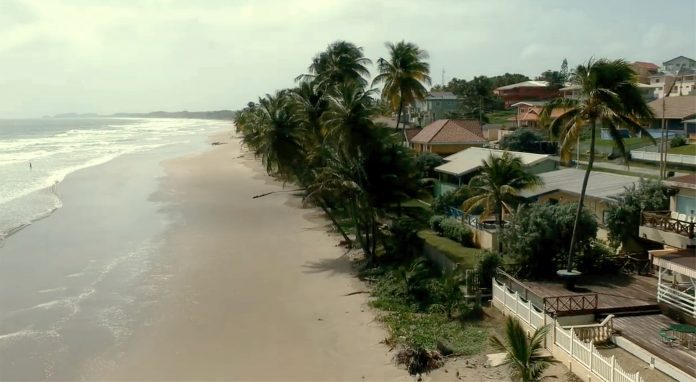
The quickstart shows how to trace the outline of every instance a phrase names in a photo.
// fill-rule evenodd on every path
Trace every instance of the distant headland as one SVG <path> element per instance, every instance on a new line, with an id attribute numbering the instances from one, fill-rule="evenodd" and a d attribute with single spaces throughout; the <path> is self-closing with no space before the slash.
<path id="1" fill-rule="evenodd" d="M 108 115 L 102 115 L 94 113 L 67 113 L 57 114 L 53 116 L 46 116 L 43 118 L 101 118 L 114 117 L 147 118 L 176 118 L 199 119 L 233 120 L 236 111 L 228 110 L 218 110 L 216 111 L 203 111 L 197 112 L 181 111 L 175 112 L 157 111 L 145 113 L 116 113 Z"/>

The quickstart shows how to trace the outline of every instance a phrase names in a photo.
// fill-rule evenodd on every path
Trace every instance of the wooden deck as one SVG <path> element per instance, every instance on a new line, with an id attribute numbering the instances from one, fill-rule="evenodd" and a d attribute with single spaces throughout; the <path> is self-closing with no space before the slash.
<path id="1" fill-rule="evenodd" d="M 615 317 L 613 320 L 614 329 L 622 336 L 653 354 L 657 356 L 693 377 L 696 377 L 696 351 L 688 350 L 684 348 L 663 343 L 659 334 L 660 330 L 669 327 L 670 324 L 677 323 L 668 317 L 663 315 L 656 314 L 650 315 Z"/>
<path id="2" fill-rule="evenodd" d="M 589 293 L 598 293 L 598 301 L 596 313 L 613 313 L 658 310 L 656 295 L 657 291 L 657 279 L 649 276 L 639 276 L 614 275 L 601 277 L 595 276 L 583 277 L 574 292 L 567 290 L 562 282 L 546 281 L 527 281 L 523 282 L 529 289 L 543 298 L 567 295 L 577 295 Z"/>

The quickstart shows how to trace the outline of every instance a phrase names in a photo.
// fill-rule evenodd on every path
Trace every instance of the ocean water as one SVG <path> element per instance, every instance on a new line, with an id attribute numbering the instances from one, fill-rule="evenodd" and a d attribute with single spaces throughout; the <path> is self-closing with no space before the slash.
<path id="1" fill-rule="evenodd" d="M 0 232 L 4 238 L 0 243 L 0 380 L 82 380 L 93 371 L 108 370 L 127 348 L 127 342 L 135 328 L 149 323 L 157 313 L 149 311 L 167 292 L 167 283 L 174 273 L 160 249 L 169 226 L 177 221 L 176 208 L 171 208 L 161 182 L 165 174 L 161 161 L 199 152 L 209 146 L 208 135 L 232 127 L 224 121 L 157 119 L 42 119 L 38 120 L 0 120 Z"/>
<path id="2" fill-rule="evenodd" d="M 124 154 L 147 151 L 166 146 L 185 144 L 196 138 L 205 137 L 205 132 L 220 129 L 225 122 L 202 120 L 115 118 L 105 119 L 44 119 L 0 120 L 0 243 L 10 235 L 37 220 L 48 216 L 63 205 L 56 186 L 69 174 L 81 169 L 105 163 Z"/>

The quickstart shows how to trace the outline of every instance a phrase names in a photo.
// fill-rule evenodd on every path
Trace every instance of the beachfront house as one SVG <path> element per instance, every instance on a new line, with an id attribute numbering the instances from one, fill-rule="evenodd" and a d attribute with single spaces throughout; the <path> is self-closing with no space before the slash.
<path id="1" fill-rule="evenodd" d="M 463 185 L 467 184 L 472 177 L 476 175 L 481 168 L 483 161 L 487 160 L 492 155 L 496 157 L 502 156 L 505 151 L 501 150 L 485 148 L 471 147 L 444 158 L 446 163 L 439 166 L 434 169 L 438 175 L 439 181 L 438 187 L 436 187 L 436 196 L 454 190 Z M 556 169 L 558 164 L 551 156 L 543 154 L 536 154 L 523 152 L 507 151 L 512 155 L 520 158 L 527 169 L 531 173 L 538 174 Z"/>
<path id="2" fill-rule="evenodd" d="M 674 58 L 667 61 L 663 62 L 663 67 L 665 71 L 675 73 L 681 70 L 686 69 L 692 69 L 696 70 L 696 60 L 683 56 L 679 56 Z"/>
<path id="3" fill-rule="evenodd" d="M 636 61 L 630 64 L 632 68 L 636 74 L 638 82 L 644 84 L 650 84 L 650 76 L 657 74 L 659 70 L 659 66 L 653 63 L 647 62 Z"/>
<path id="4" fill-rule="evenodd" d="M 545 184 L 533 188 L 522 190 L 520 194 L 530 202 L 543 203 L 578 203 L 585 173 L 584 169 L 566 168 L 558 170 L 539 174 Z M 585 208 L 594 214 L 600 226 L 604 223 L 608 209 L 615 202 L 613 198 L 621 194 L 629 187 L 638 183 L 640 178 L 636 177 L 603 172 L 592 171 L 588 180 L 584 203 Z M 608 237 L 605 229 L 599 228 L 598 237 L 603 238 Z"/>
<path id="5" fill-rule="evenodd" d="M 675 133 L 680 133 L 686 136 L 692 134 L 696 134 L 696 123 L 691 121 L 696 117 L 696 95 L 691 95 L 687 96 L 659 98 L 647 104 L 653 111 L 655 117 L 650 124 L 650 129 L 661 129 L 663 120 L 665 120 L 667 129 Z"/>
<path id="6" fill-rule="evenodd" d="M 471 120 L 439 119 L 426 126 L 416 134 L 409 140 L 409 144 L 412 149 L 419 153 L 426 152 L 430 152 L 445 156 L 455 153 L 470 147 L 481 147 L 489 142 L 483 137 L 482 127 L 478 120 Z"/>
<path id="7" fill-rule="evenodd" d="M 524 81 L 522 82 L 508 85 L 496 88 L 493 93 L 503 99 L 505 107 L 508 108 L 514 104 L 521 101 L 538 101 L 552 99 L 558 97 L 559 93 L 557 89 L 553 87 L 551 87 L 547 81 Z"/>
<path id="8" fill-rule="evenodd" d="M 512 122 L 518 128 L 541 128 L 541 115 L 544 109 L 544 106 L 549 102 L 545 101 L 522 101 L 511 105 L 511 107 L 517 108 L 517 113 L 512 117 L 508 118 L 508 121 Z M 564 112 L 564 108 L 554 108 L 551 112 L 548 119 L 549 122 L 559 116 Z"/>
<path id="9" fill-rule="evenodd" d="M 690 174 L 663 181 L 663 185 L 668 188 L 670 196 L 670 211 L 643 211 L 642 216 L 642 223 L 639 229 L 639 235 L 646 239 L 663 244 L 671 248 L 687 249 L 696 247 L 695 229 L 696 225 L 696 174 Z"/>
<path id="10" fill-rule="evenodd" d="M 449 113 L 457 112 L 461 110 L 461 100 L 458 96 L 451 92 L 430 92 L 424 100 L 417 100 L 411 111 L 411 124 L 418 125 L 427 125 L 437 120 L 446 118 Z"/>

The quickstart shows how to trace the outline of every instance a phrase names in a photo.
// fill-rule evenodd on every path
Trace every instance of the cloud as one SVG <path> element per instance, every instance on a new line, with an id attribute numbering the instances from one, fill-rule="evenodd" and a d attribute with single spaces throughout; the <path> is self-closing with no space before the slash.
<path id="1" fill-rule="evenodd" d="M 694 55 L 696 41 L 693 24 L 694 4 L 676 0 L 661 3 L 660 12 L 671 15 L 669 23 L 656 16 L 654 7 L 625 0 L 606 2 L 595 0 L 571 3 L 549 1 L 401 1 L 227 0 L 187 1 L 46 0 L 0 1 L 0 109 L 0 117 L 33 116 L 63 112 L 98 112 L 238 108 L 262 94 L 293 85 L 293 78 L 306 70 L 312 57 L 330 42 L 343 38 L 364 47 L 366 55 L 374 60 L 385 54 L 384 41 L 412 40 L 430 53 L 432 74 L 437 83 L 444 68 L 448 78 L 516 72 L 534 76 L 547 69 L 557 69 L 564 57 L 573 66 L 593 56 L 660 62 L 681 54 Z"/>

